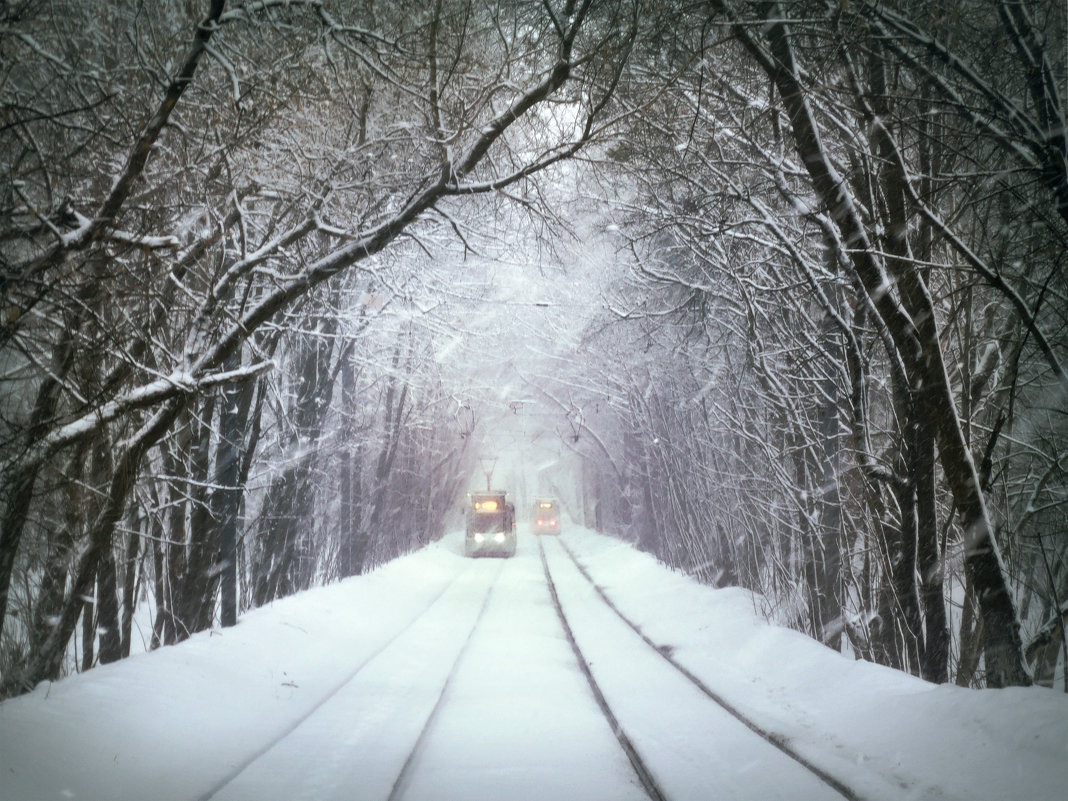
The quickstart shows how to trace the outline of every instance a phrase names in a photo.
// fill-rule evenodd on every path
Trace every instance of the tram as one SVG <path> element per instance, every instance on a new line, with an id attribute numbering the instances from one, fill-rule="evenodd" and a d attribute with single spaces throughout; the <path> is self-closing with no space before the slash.
<path id="1" fill-rule="evenodd" d="M 490 556 L 510 557 L 515 554 L 517 542 L 515 512 L 514 505 L 507 500 L 507 493 L 503 491 L 469 493 L 465 513 L 466 521 L 465 556 L 471 557 Z"/>
<path id="2" fill-rule="evenodd" d="M 538 533 L 560 534 L 561 529 L 559 503 L 553 498 L 539 498 L 535 500 L 532 512 L 532 519 L 534 531 Z"/>

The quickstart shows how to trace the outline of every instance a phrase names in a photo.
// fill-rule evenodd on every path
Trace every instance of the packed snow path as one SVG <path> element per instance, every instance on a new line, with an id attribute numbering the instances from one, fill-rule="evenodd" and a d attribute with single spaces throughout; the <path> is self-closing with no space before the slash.
<path id="1" fill-rule="evenodd" d="M 754 614 L 755 599 L 739 590 L 712 590 L 671 572 L 622 543 L 572 527 L 561 538 L 521 536 L 518 554 L 511 560 L 464 560 L 459 534 L 363 577 L 303 594 L 246 615 L 238 627 L 92 671 L 0 705 L 0 799 L 375 799 L 565 799 L 723 799 L 1060 798 L 1067 778 L 1062 767 L 1068 752 L 1068 704 L 1062 695 L 1039 689 L 983 693 L 930 685 L 876 666 L 852 662 L 793 632 L 766 625 Z"/>
<path id="2" fill-rule="evenodd" d="M 642 799 L 643 793 L 628 781 L 628 766 L 578 671 L 572 665 L 537 564 L 526 555 L 512 560 L 471 560 L 424 612 L 309 718 L 209 797 L 223 801 L 272 798 L 385 799 L 514 798 Z"/>
<path id="3" fill-rule="evenodd" d="M 356 785 L 365 798 L 428 799 L 475 798 L 529 800 L 565 798 L 612 801 L 632 799 L 785 798 L 804 799 L 839 798 L 808 771 L 773 753 L 754 758 L 765 745 L 697 693 L 691 684 L 643 643 L 593 591 L 593 587 L 562 554 L 559 542 L 538 543 L 543 562 L 534 562 L 529 548 L 510 561 L 471 563 L 421 615 L 292 732 L 203 798 L 233 801 L 281 797 L 349 798 Z"/>

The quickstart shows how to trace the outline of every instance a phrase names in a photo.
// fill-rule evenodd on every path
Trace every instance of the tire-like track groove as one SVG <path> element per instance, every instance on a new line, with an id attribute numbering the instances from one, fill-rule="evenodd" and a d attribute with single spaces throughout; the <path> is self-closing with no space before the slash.
<path id="1" fill-rule="evenodd" d="M 503 561 L 484 597 L 482 604 L 471 628 L 451 667 L 437 699 L 393 785 L 387 801 L 397 801 L 402 798 L 409 782 L 412 769 L 422 749 L 430 729 L 448 693 L 449 688 L 460 664 L 489 605 L 493 591 L 504 568 Z"/>
<path id="2" fill-rule="evenodd" d="M 264 745 L 243 760 L 205 792 L 197 797 L 196 801 L 209 801 L 234 780 L 250 766 L 292 733 L 316 712 L 356 678 L 359 673 L 423 617 L 468 570 L 463 570 L 448 580 L 426 606 L 359 663 L 351 672 L 329 690 L 308 710 L 293 721 Z"/>
<path id="3" fill-rule="evenodd" d="M 785 736 L 764 728 L 749 718 L 724 697 L 707 686 L 702 680 L 674 658 L 668 650 L 659 646 L 633 621 L 624 614 L 596 582 L 563 540 L 558 540 L 560 545 L 579 571 L 610 609 L 650 647 L 698 689 L 703 694 L 722 708 L 742 724 L 814 775 L 849 801 L 863 801 L 862 797 L 846 784 L 800 754 L 792 747 Z M 546 559 L 542 551 L 543 564 Z"/>
<path id="4" fill-rule="evenodd" d="M 549 568 L 542 539 L 543 535 L 537 535 L 540 556 L 546 580 L 556 612 L 580 669 L 585 677 L 597 703 L 628 759 L 641 785 L 652 801 L 667 801 L 667 797 L 646 765 L 612 710 L 595 679 L 589 666 L 578 644 L 564 612 Z"/>

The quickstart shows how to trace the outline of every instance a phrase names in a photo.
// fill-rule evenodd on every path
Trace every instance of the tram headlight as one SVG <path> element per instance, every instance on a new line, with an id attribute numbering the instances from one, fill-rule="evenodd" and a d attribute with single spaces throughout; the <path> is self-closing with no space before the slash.
<path id="1" fill-rule="evenodd" d="M 481 544 L 484 540 L 484 536 L 480 533 L 476 533 L 474 536 L 474 541 L 479 544 Z"/>
<path id="2" fill-rule="evenodd" d="M 504 543 L 506 539 L 506 536 L 504 532 L 498 532 L 494 537 L 495 542 L 500 543 Z"/>

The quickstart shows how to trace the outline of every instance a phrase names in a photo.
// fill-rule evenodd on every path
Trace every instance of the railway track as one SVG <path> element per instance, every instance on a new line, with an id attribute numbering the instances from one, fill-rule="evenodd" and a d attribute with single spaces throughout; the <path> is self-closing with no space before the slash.
<path id="1" fill-rule="evenodd" d="M 388 800 L 456 798 L 443 777 L 455 769 L 456 742 L 464 742 L 473 760 L 462 782 L 484 768 L 494 783 L 493 773 L 505 769 L 501 798 L 571 797 L 572 789 L 588 799 L 639 799 L 641 792 L 625 778 L 626 761 L 614 750 L 600 710 L 588 703 L 584 682 L 567 658 L 557 660 L 563 675 L 545 676 L 545 687 L 539 686 L 539 676 L 524 673 L 523 662 L 502 669 L 495 661 L 532 637 L 551 640 L 561 657 L 568 651 L 559 639 L 559 626 L 531 548 L 519 558 L 490 563 L 478 559 L 449 582 L 423 610 L 283 731 L 279 732 L 199 797 L 197 801 L 246 801 L 250 799 L 290 797 L 292 787 L 300 797 L 351 798 L 351 787 L 360 786 L 360 797 Z M 577 724 L 578 731 L 601 730 L 596 746 L 587 742 L 570 756 L 574 762 L 610 764 L 612 780 L 594 779 L 595 787 L 578 787 L 543 770 L 526 785 L 518 777 L 531 757 L 543 753 L 544 742 L 560 742 L 558 726 L 570 731 Z M 508 698 L 525 691 L 539 695 L 549 706 L 563 698 L 552 728 L 496 718 L 502 701 L 507 719 Z M 495 709 L 488 715 L 472 709 L 472 691 L 486 675 L 504 675 L 509 693 L 491 692 L 485 698 Z M 478 734 L 492 734 L 493 746 L 518 739 L 527 744 L 515 749 L 497 765 L 477 740 Z M 432 631 L 451 644 L 446 650 L 432 645 L 433 655 L 399 675 L 396 666 L 421 654 Z M 518 607 L 545 604 L 517 630 L 502 631 L 514 618 Z M 466 575 L 478 592 L 457 593 L 463 603 L 447 598 Z M 473 741 L 467 732 L 457 735 L 457 724 L 467 719 L 479 721 Z M 365 729 L 345 742 L 346 720 Z M 376 740 L 374 760 L 367 761 L 367 745 Z M 567 759 L 559 754 L 548 762 L 557 768 Z M 494 591 L 507 583 L 510 597 Z M 395 693 L 393 702 L 383 700 L 381 693 Z M 324 757 L 321 752 L 334 750 L 337 755 Z M 536 709 L 542 703 L 517 707 Z M 423 688 L 433 684 L 433 696 Z"/>
<path id="2" fill-rule="evenodd" d="M 413 769 L 425 745 L 429 733 L 448 695 L 450 687 L 457 673 L 458 668 L 469 648 L 475 633 L 485 614 L 505 563 L 501 564 L 492 583 L 487 590 L 475 619 L 460 649 L 452 663 L 438 697 L 423 726 L 391 789 L 387 801 L 398 801 L 403 798 L 411 777 Z"/>
<path id="3" fill-rule="evenodd" d="M 613 725 L 603 706 L 590 705 L 585 680 L 577 674 L 567 648 L 560 640 L 559 619 L 550 604 L 552 585 L 545 582 L 531 546 L 503 563 L 500 593 L 491 589 L 451 667 L 440 693 L 386 801 L 454 799 L 460 797 L 497 797 L 523 801 L 548 798 L 581 798 L 593 801 L 640 801 L 642 793 L 626 776 L 627 763 L 615 749 L 609 730 Z M 553 652 L 557 672 L 529 671 L 531 653 L 543 654 Z M 583 746 L 553 752 L 551 746 L 574 737 Z M 577 764 L 588 774 L 608 773 L 585 784 L 575 776 Z M 532 714 L 543 708 L 559 708 L 559 714 Z M 596 734 L 596 741 L 584 740 L 574 732 Z M 475 793 L 462 787 L 482 787 Z M 461 753 L 455 744 L 464 743 Z"/>
<path id="4" fill-rule="evenodd" d="M 571 646 L 593 693 L 633 767 L 637 778 L 651 800 L 667 801 L 670 797 L 657 777 L 655 762 L 644 756 L 634 742 L 634 738 L 626 732 L 616 711 L 612 709 L 596 673 L 606 673 L 613 668 L 599 665 L 596 671 L 590 666 L 590 660 L 572 629 L 565 606 L 561 601 L 543 540 L 550 539 L 556 544 L 552 547 L 565 554 L 570 563 L 615 617 L 619 619 L 648 650 L 653 653 L 677 675 L 682 677 L 706 699 L 773 748 L 790 759 L 805 772 L 816 779 L 838 797 L 853 801 L 863 801 L 862 797 L 844 782 L 798 752 L 785 736 L 762 726 L 743 713 L 737 706 L 715 691 L 673 656 L 670 648 L 656 643 L 630 618 L 625 615 L 590 574 L 563 540 L 557 537 L 539 537 L 539 551 L 556 610 Z"/>
<path id="5" fill-rule="evenodd" d="M 280 761 L 298 764 L 306 780 L 322 783 L 342 763 L 340 782 L 350 780 L 357 769 L 365 796 L 393 801 L 426 797 L 428 784 L 440 775 L 442 754 L 436 751 L 455 734 L 439 719 L 464 714 L 465 694 L 453 690 L 479 672 L 478 657 L 464 667 L 473 642 L 478 636 L 483 657 L 489 646 L 498 646 L 491 622 L 483 623 L 502 574 L 514 563 L 510 580 L 540 582 L 534 562 L 523 566 L 522 557 L 492 566 L 478 561 L 461 570 L 419 611 L 301 715 L 217 781 L 198 801 L 224 801 L 264 797 L 265 785 L 278 793 L 282 788 L 266 785 Z M 597 705 L 588 712 L 590 720 L 602 716 L 626 759 L 616 758 L 620 778 L 628 763 L 633 773 L 632 792 L 656 801 L 710 797 L 708 787 L 680 791 L 676 771 L 653 746 L 657 735 L 642 730 L 648 715 L 635 717 L 620 700 L 619 676 L 626 678 L 629 666 L 590 647 L 589 608 L 600 605 L 621 629 L 605 637 L 632 638 L 664 668 L 746 729 L 757 736 L 824 787 L 824 792 L 805 792 L 797 797 L 861 799 L 850 787 L 797 752 L 786 738 L 755 723 L 655 642 L 613 602 L 563 540 L 557 537 L 537 536 L 537 546 L 545 585 L 557 620 L 576 663 Z M 376 765 L 361 764 L 344 776 L 344 762 L 354 756 L 338 734 L 362 717 L 364 729 L 389 728 L 391 743 Z M 327 767 L 301 763 L 298 755 L 320 751 L 324 731 L 338 753 Z M 384 675 L 396 687 L 404 688 L 404 679 L 423 687 L 411 697 L 405 689 L 392 706 L 378 697 Z M 423 663 L 410 665 L 408 677 L 397 676 L 397 668 L 428 647 L 434 652 Z M 700 780 L 717 772 L 715 764 L 691 772 Z M 496 618 L 509 616 L 508 603 L 493 603 Z M 583 589 L 590 594 L 585 601 L 575 601 L 575 593 Z M 552 613 L 545 609 L 544 624 L 552 628 Z M 321 718 L 339 717 L 333 730 Z M 582 679 L 571 680 L 579 696 Z M 611 752 L 610 740 L 605 736 L 603 748 Z M 733 798 L 719 787 L 715 794 Z M 425 643 L 436 636 L 440 643 Z"/>
<path id="6" fill-rule="evenodd" d="M 356 683 L 403 638 L 435 612 L 445 598 L 462 582 L 477 573 L 486 572 L 483 565 L 472 564 L 451 578 L 424 607 L 356 666 L 347 675 L 283 730 L 273 734 L 266 743 L 242 760 L 205 792 L 197 797 L 197 801 L 221 801 L 232 796 L 228 792 L 247 770 L 301 730 L 314 715 Z M 456 657 L 452 661 L 428 717 L 423 721 L 420 733 L 394 781 L 388 799 L 400 798 L 400 792 L 418 752 L 426 731 L 442 702 L 448 685 L 489 602 L 490 597 L 504 567 L 503 562 L 494 570 L 479 603 L 477 612 Z M 245 797 L 239 791 L 235 797 Z"/>
<path id="7" fill-rule="evenodd" d="M 601 688 L 593 674 L 592 670 L 579 645 L 565 613 L 547 561 L 542 535 L 538 535 L 538 541 L 540 558 L 555 610 L 580 669 L 587 681 L 599 708 L 605 717 L 632 767 L 636 777 L 649 798 L 655 801 L 668 801 L 655 777 L 623 728 L 608 702 Z"/>

